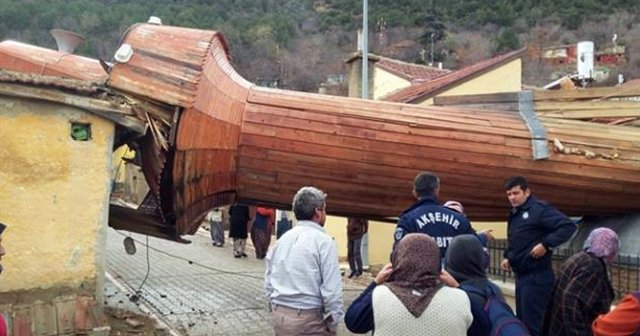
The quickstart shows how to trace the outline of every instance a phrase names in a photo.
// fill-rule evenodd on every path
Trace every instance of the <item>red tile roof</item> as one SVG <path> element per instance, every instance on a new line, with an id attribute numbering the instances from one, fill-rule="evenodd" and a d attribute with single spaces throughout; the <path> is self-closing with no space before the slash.
<path id="1" fill-rule="evenodd" d="M 640 79 L 631 79 L 633 80 L 629 80 L 623 83 L 622 86 L 640 86 Z"/>
<path id="2" fill-rule="evenodd" d="M 409 81 L 413 84 L 414 83 L 423 82 L 427 80 L 432 80 L 452 72 L 451 70 L 434 67 L 401 61 L 373 54 L 369 54 L 369 60 L 376 63 L 374 66 L 394 74 Z M 361 59 L 361 52 L 355 52 L 345 63 L 350 63 L 357 59 Z"/>
<path id="3" fill-rule="evenodd" d="M 430 98 L 443 91 L 459 83 L 469 80 L 507 63 L 522 56 L 526 48 L 522 48 L 490 59 L 479 62 L 437 78 L 431 81 L 414 84 L 406 88 L 401 89 L 391 93 L 381 98 L 381 100 L 396 102 L 413 103 Z"/>
<path id="4" fill-rule="evenodd" d="M 405 62 L 384 57 L 380 57 L 379 61 L 375 65 L 376 67 L 392 73 L 398 76 L 408 80 L 413 83 L 422 82 L 426 80 L 432 80 L 452 72 L 451 70 L 411 63 Z"/>

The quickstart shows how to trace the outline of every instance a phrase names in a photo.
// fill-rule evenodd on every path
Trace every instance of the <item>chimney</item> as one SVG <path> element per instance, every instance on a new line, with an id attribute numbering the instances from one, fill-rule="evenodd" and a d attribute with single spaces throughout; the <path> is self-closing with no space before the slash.
<path id="1" fill-rule="evenodd" d="M 319 86 L 318 93 L 321 94 L 326 95 L 327 93 L 327 88 L 325 84 L 326 83 L 321 83 Z"/>
<path id="2" fill-rule="evenodd" d="M 158 25 L 162 25 L 162 19 L 156 16 L 150 16 L 147 22 L 147 23 L 152 24 Z"/>
<path id="3" fill-rule="evenodd" d="M 59 29 L 51 29 L 50 33 L 55 40 L 58 48 L 58 51 L 66 53 L 73 53 L 77 46 L 81 44 L 85 39 L 83 35 L 73 32 L 65 30 Z"/>

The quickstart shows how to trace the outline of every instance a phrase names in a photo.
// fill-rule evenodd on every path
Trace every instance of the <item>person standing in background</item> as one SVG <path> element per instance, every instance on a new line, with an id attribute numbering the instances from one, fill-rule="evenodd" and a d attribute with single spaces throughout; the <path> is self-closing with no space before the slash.
<path id="1" fill-rule="evenodd" d="M 6 224 L 0 223 L 0 261 L 5 254 L 5 250 L 2 244 L 2 235 L 6 228 Z M 1 313 L 0 315 L 0 336 L 7 336 L 7 325 L 3 315 Z M 3 269 L 1 264 L 0 267 L 0 273 L 1 275 Z"/>
<path id="2" fill-rule="evenodd" d="M 355 217 L 349 217 L 347 225 L 347 236 L 348 240 L 347 253 L 348 260 L 351 273 L 350 272 L 349 278 L 358 277 L 363 274 L 363 265 L 361 249 L 363 236 L 368 232 L 368 220 L 363 218 Z"/>
<path id="3" fill-rule="evenodd" d="M 246 246 L 246 240 L 248 236 L 247 228 L 250 218 L 248 206 L 236 203 L 230 207 L 229 213 L 230 215 L 230 227 L 229 236 L 233 241 L 233 253 L 235 258 L 247 257 L 245 252 Z"/>
<path id="4" fill-rule="evenodd" d="M 280 239 L 281 236 L 285 233 L 292 228 L 292 221 L 288 219 L 287 211 L 285 210 L 277 210 L 277 215 L 279 215 L 279 219 L 277 220 L 276 227 L 276 239 Z"/>
<path id="5" fill-rule="evenodd" d="M 617 235 L 614 231 L 608 228 L 597 228 L 592 231 L 585 242 L 583 250 L 573 255 L 562 264 L 552 290 L 549 305 L 546 312 L 543 331 L 546 336 L 569 336 L 590 335 L 593 322 L 597 316 L 608 312 L 614 297 L 614 292 L 608 277 L 607 266 L 613 263 L 618 252 L 619 243 Z"/>
<path id="6" fill-rule="evenodd" d="M 223 215 L 222 208 L 216 207 L 209 212 L 204 219 L 209 223 L 211 237 L 213 246 L 222 247 L 224 244 L 225 236 L 224 238 Z"/>
<path id="7" fill-rule="evenodd" d="M 508 245 L 501 263 L 501 268 L 506 271 L 513 268 L 516 278 L 516 316 L 525 323 L 533 336 L 541 335 L 545 309 L 547 308 L 554 281 L 554 274 L 552 268 L 552 249 L 567 241 L 572 235 L 576 229 L 575 223 L 565 215 L 547 203 L 539 200 L 532 194 L 526 179 L 520 176 L 516 176 L 508 179 L 505 183 L 506 195 L 512 208 L 508 220 L 507 235 Z"/>
<path id="8" fill-rule="evenodd" d="M 271 241 L 272 227 L 274 223 L 275 213 L 275 209 L 264 207 L 257 207 L 255 213 L 251 228 L 251 238 L 255 251 L 257 259 L 264 259 L 268 250 Z"/>

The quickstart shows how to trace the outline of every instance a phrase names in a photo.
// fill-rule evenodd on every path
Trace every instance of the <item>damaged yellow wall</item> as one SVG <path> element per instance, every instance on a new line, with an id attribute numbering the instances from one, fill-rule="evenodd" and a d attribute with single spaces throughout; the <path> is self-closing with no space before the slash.
<path id="1" fill-rule="evenodd" d="M 2 239 L 7 251 L 2 261 L 4 269 L 0 283 L 0 292 L 55 288 L 100 288 L 104 269 L 104 253 L 112 163 L 111 154 L 115 127 L 111 122 L 71 107 L 0 96 L 0 221 L 9 225 Z M 70 135 L 70 121 L 91 124 L 91 139 L 87 141 L 74 141 Z"/>

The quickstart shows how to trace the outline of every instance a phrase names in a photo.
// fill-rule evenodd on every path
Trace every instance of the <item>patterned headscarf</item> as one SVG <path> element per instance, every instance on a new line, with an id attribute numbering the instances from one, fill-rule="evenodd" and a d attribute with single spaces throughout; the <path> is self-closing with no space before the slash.
<path id="1" fill-rule="evenodd" d="M 440 251 L 434 239 L 425 234 L 419 233 L 413 233 L 405 236 L 398 243 L 391 256 L 391 262 L 393 266 L 393 270 L 388 280 L 385 284 L 401 301 L 415 317 L 420 317 L 433 298 L 435 294 L 443 285 L 439 277 L 441 271 L 440 266 Z"/>
<path id="2" fill-rule="evenodd" d="M 608 228 L 596 228 L 589 235 L 584 244 L 583 250 L 589 253 L 610 263 L 614 261 L 618 252 L 619 242 L 617 234 L 612 230 Z"/>

